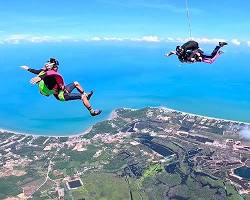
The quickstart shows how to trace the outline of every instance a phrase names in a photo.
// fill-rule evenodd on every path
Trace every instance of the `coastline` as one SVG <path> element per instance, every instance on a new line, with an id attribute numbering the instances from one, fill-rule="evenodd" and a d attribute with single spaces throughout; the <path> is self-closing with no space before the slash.
<path id="1" fill-rule="evenodd" d="M 45 136 L 20 133 L 14 131 L 9 133 L 4 129 L 0 129 L 1 147 L 4 157 L 8 161 L 2 173 L 5 176 L 18 175 L 19 171 L 15 170 L 9 171 L 9 166 L 16 166 L 16 163 L 23 163 L 27 162 L 28 167 L 33 167 L 33 164 L 41 165 L 41 159 L 47 158 L 45 164 L 49 163 L 47 174 L 59 172 L 58 170 L 64 170 L 57 167 L 61 160 L 65 160 L 74 164 L 76 160 L 86 163 L 91 167 L 87 169 L 79 166 L 83 174 L 88 170 L 104 169 L 96 167 L 96 163 L 103 165 L 110 165 L 109 158 L 114 158 L 117 163 L 116 158 L 124 149 L 134 151 L 134 147 L 140 153 L 136 154 L 136 161 L 140 159 L 147 162 L 148 166 L 156 163 L 166 167 L 166 164 L 179 162 L 185 168 L 186 160 L 180 161 L 180 154 L 187 155 L 188 163 L 194 163 L 194 170 L 202 173 L 192 174 L 195 176 L 204 176 L 212 177 L 211 181 L 219 181 L 225 174 L 219 174 L 215 176 L 214 172 L 227 170 L 225 176 L 235 190 L 241 195 L 249 193 L 249 181 L 242 176 L 237 175 L 235 170 L 249 163 L 250 143 L 243 143 L 233 136 L 238 134 L 240 130 L 249 126 L 245 123 L 231 120 L 209 117 L 198 115 L 164 107 L 146 107 L 141 109 L 122 108 L 114 109 L 103 121 L 98 124 L 91 126 L 82 133 L 66 136 Z M 139 138 L 144 139 L 144 134 L 149 134 L 149 138 L 155 139 L 150 146 L 146 145 Z M 169 149 L 176 154 L 171 161 L 167 153 Z M 33 191 L 37 191 L 46 183 L 47 177 L 44 182 Z M 84 159 L 90 159 L 94 158 L 93 165 Z M 103 152 L 110 157 L 103 156 L 99 157 Z M 227 130 L 226 136 L 220 134 Z M 188 131 L 188 123 L 192 126 Z M 242 160 L 242 152 L 246 159 Z M 53 168 L 51 168 L 52 159 L 54 163 Z M 224 182 L 224 186 L 220 184 L 222 189 L 226 186 Z M 83 136 L 89 133 L 88 138 Z M 218 136 L 213 137 L 215 133 L 220 135 Z M 59 159 L 53 160 L 56 155 Z M 12 154 L 19 156 L 13 158 Z M 70 170 L 72 165 L 67 165 Z M 58 179 L 62 180 L 59 173 Z M 166 172 L 172 174 L 171 170 Z M 143 162 L 142 168 L 146 165 Z M 178 176 L 182 178 L 181 173 Z M 52 153 L 55 155 L 51 158 Z M 44 172 L 44 168 L 40 169 Z"/>
<path id="2" fill-rule="evenodd" d="M 164 107 L 149 107 L 152 108 L 160 108 L 171 111 L 179 112 L 183 114 L 187 114 L 191 116 L 203 117 L 204 118 L 218 120 L 228 122 L 238 123 L 242 123 L 250 126 L 250 122 L 246 122 L 234 120 L 225 119 L 223 118 L 211 117 L 197 114 L 193 113 L 190 113 L 186 112 L 173 109 L 166 107 L 162 106 Z"/>
<path id="3" fill-rule="evenodd" d="M 59 137 L 57 138 L 63 137 L 67 137 L 72 138 L 82 136 L 88 133 L 89 133 L 93 126 L 94 125 L 92 125 L 81 132 L 76 134 L 70 135 L 48 135 L 31 133 L 27 133 L 9 130 L 1 128 L 0 129 L 0 133 L 4 133 L 2 132 L 9 133 L 19 135 L 31 136 L 36 137 Z M 208 119 L 216 120 L 220 121 L 236 123 L 243 124 L 250 126 L 250 122 L 245 122 L 233 120 L 226 119 L 214 117 L 204 116 L 206 115 L 201 115 L 193 113 L 186 112 L 170 108 L 163 106 L 160 106 L 156 107 L 149 107 L 148 108 L 157 109 L 161 109 L 172 112 L 178 112 L 184 115 L 187 115 L 200 117 Z M 110 113 L 106 120 L 111 120 L 117 117 L 116 109 L 120 109 L 139 110 L 144 108 L 137 109 L 131 108 L 117 108 Z"/>

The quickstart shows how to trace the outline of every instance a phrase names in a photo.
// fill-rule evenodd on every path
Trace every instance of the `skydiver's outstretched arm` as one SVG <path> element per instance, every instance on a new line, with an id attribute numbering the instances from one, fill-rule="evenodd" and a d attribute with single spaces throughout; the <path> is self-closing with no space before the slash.
<path id="1" fill-rule="evenodd" d="M 30 80 L 31 85 L 32 84 L 35 84 L 41 81 L 41 79 L 45 76 L 46 72 L 42 69 L 38 70 L 30 68 L 27 66 L 21 66 L 21 68 L 32 73 L 38 75 L 34 77 Z M 40 73 L 43 72 L 45 73 Z"/>
<path id="2" fill-rule="evenodd" d="M 172 51 L 164 55 L 167 57 L 171 56 L 172 55 L 176 55 L 176 51 Z"/>
<path id="3" fill-rule="evenodd" d="M 42 69 L 38 70 L 29 68 L 28 71 L 34 74 L 38 74 L 37 75 L 43 71 Z"/>
<path id="4" fill-rule="evenodd" d="M 40 70 L 30 68 L 27 66 L 21 66 L 21 68 L 34 74 L 38 74 L 37 75 L 43 71 L 43 69 L 38 69 Z"/>

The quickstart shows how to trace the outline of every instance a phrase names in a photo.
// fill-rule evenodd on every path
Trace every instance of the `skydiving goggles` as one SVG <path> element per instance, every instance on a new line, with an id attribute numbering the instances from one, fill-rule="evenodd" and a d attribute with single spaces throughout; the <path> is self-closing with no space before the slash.
<path id="1" fill-rule="evenodd" d="M 58 66 L 55 65 L 55 63 L 46 62 L 48 63 L 45 63 L 44 67 L 46 68 L 44 69 L 50 70 Z"/>

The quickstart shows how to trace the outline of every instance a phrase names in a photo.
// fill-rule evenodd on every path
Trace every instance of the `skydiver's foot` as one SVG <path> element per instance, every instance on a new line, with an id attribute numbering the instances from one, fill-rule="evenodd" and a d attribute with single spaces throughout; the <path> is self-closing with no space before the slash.
<path id="1" fill-rule="evenodd" d="M 219 42 L 219 46 L 222 47 L 228 44 L 229 43 L 223 42 Z"/>
<path id="2" fill-rule="evenodd" d="M 223 51 L 219 51 L 218 54 L 220 55 L 224 53 Z"/>
<path id="3" fill-rule="evenodd" d="M 102 111 L 100 110 L 95 110 L 91 109 L 90 112 L 91 116 L 95 116 L 101 114 Z"/>
<path id="4" fill-rule="evenodd" d="M 89 101 L 92 95 L 93 95 L 93 91 L 92 91 L 86 95 L 86 96 Z"/>

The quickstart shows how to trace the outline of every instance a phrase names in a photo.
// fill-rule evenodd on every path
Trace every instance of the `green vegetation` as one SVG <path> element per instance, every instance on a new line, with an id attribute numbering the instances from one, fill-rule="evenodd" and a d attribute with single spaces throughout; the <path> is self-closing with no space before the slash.
<path id="1" fill-rule="evenodd" d="M 17 150 L 16 153 L 23 157 L 26 156 L 33 159 L 36 154 L 36 152 L 40 153 L 42 150 L 43 149 L 39 146 L 37 147 L 29 146 L 22 146 L 22 148 Z"/>
<path id="2" fill-rule="evenodd" d="M 65 155 L 70 157 L 67 159 L 63 159 L 60 157 L 55 158 L 54 161 L 55 164 L 54 169 L 56 169 L 60 170 L 64 172 L 64 175 L 73 175 L 81 166 L 85 164 L 89 164 L 93 159 L 93 155 L 95 154 L 98 149 L 95 145 L 89 145 L 88 147 L 87 145 L 87 150 L 82 152 L 74 151 L 68 149 L 64 149 L 59 152 L 59 155 L 65 154 Z"/>
<path id="3" fill-rule="evenodd" d="M 215 199 L 244 200 L 250 200 L 249 195 L 241 196 L 231 182 L 226 180 L 227 174 L 235 165 L 232 161 L 238 161 L 240 157 L 238 150 L 219 148 L 198 141 L 193 137 L 188 137 L 184 134 L 176 134 L 182 125 L 188 131 L 191 127 L 190 134 L 200 135 L 224 143 L 226 138 L 237 138 L 234 130 L 230 130 L 230 126 L 215 121 L 198 124 L 203 118 L 196 119 L 184 116 L 177 112 L 168 113 L 158 109 L 146 108 L 139 110 L 119 109 L 115 119 L 97 123 L 87 135 L 80 136 L 80 138 L 91 138 L 91 144 L 86 146 L 87 150 L 79 152 L 72 149 L 75 141 L 67 146 L 64 142 L 68 141 L 68 137 L 35 137 L 18 135 L 12 138 L 11 144 L 17 148 L 9 148 L 7 152 L 3 147 L 0 151 L 2 156 L 0 160 L 4 165 L 7 160 L 11 166 L 12 160 L 14 169 L 18 169 L 26 172 L 25 176 L 0 178 L 0 200 L 10 196 L 16 196 L 22 192 L 22 187 L 39 186 L 44 182 L 51 159 L 53 158 L 48 180 L 33 196 L 34 200 L 51 199 L 58 199 L 57 185 L 65 189 L 65 199 L 70 200 L 84 199 L 89 200 L 126 200 L 130 199 L 137 200 L 185 199 L 194 200 L 211 200 Z M 129 134 L 118 142 L 107 144 L 92 136 L 99 134 L 115 134 L 122 130 L 127 130 L 136 122 L 137 133 Z M 165 149 L 158 151 L 157 147 L 149 148 L 150 144 L 146 145 L 142 144 L 134 145 L 131 141 L 140 142 L 140 136 L 145 136 L 149 130 L 152 142 L 160 144 L 172 151 L 175 155 L 167 157 L 163 160 L 155 154 L 151 154 L 155 151 L 163 154 Z M 79 189 L 67 190 L 64 178 L 72 179 L 79 176 L 84 184 Z M 44 140 L 47 145 L 55 143 L 64 143 L 58 147 L 44 152 Z M 14 134 L 0 134 L 0 140 L 1 144 L 9 143 L 5 140 Z M 246 151 L 241 157 L 242 163 L 248 158 L 250 154 Z M 220 167 L 217 161 L 225 162 L 225 167 Z M 187 160 L 187 152 L 193 153 Z M 226 135 L 220 135 L 226 130 Z M 166 116 L 167 120 L 160 119 Z M 33 141 L 31 145 L 27 142 Z"/>
<path id="4" fill-rule="evenodd" d="M 97 134 L 108 133 L 113 134 L 118 133 L 118 132 L 117 128 L 112 127 L 111 123 L 109 122 L 107 122 L 103 121 L 105 122 L 100 122 L 94 125 L 90 132 L 82 137 L 89 139 L 90 139 Z"/>
<path id="5" fill-rule="evenodd" d="M 27 137 L 23 140 L 22 141 L 23 144 L 26 144 L 34 138 L 31 136 L 25 136 Z"/>
<path id="6" fill-rule="evenodd" d="M 212 186 L 210 187 L 220 187 L 224 188 L 224 184 L 223 180 L 214 180 L 211 178 L 207 176 L 198 176 L 197 178 L 202 184 L 206 185 L 208 184 Z"/>
<path id="7" fill-rule="evenodd" d="M 32 195 L 33 198 L 31 199 L 37 200 L 41 200 L 45 199 L 47 200 L 52 199 L 50 200 L 54 199 L 58 199 L 58 195 L 56 191 L 54 189 L 56 185 L 55 184 L 55 183 L 49 180 L 40 188 L 40 190 L 36 192 Z"/>
<path id="8" fill-rule="evenodd" d="M 82 164 L 78 161 L 62 161 L 64 160 L 57 162 L 56 161 L 55 166 L 54 168 L 62 171 L 66 177 L 68 174 L 69 176 L 74 175 L 74 172 L 75 174 L 77 170 L 80 166 Z M 56 178 L 52 175 L 51 178 L 54 179 Z"/>
<path id="9" fill-rule="evenodd" d="M 67 141 L 68 139 L 68 137 L 59 137 L 59 143 L 62 143 Z"/>
<path id="10" fill-rule="evenodd" d="M 8 177 L 0 178 L 0 199 L 3 199 L 9 196 L 15 196 L 21 193 L 22 192 L 22 188 L 17 184 L 24 179 L 24 177 L 20 177 L 10 176 Z"/>
<path id="11" fill-rule="evenodd" d="M 245 198 L 245 200 L 250 200 L 250 195 L 246 195 Z"/>
<path id="12" fill-rule="evenodd" d="M 229 200 L 243 200 L 242 196 L 240 195 L 239 194 L 236 190 L 234 186 L 229 183 L 226 183 L 225 186 L 225 188 L 227 192 L 227 196 Z"/>
<path id="13" fill-rule="evenodd" d="M 94 145 L 88 145 L 87 148 L 87 150 L 82 152 L 69 150 L 70 149 L 62 149 L 59 154 L 60 154 L 60 155 L 64 153 L 65 154 L 68 156 L 70 156 L 70 161 L 77 161 L 81 163 L 87 162 L 91 161 L 93 156 L 96 152 L 97 151 L 100 149 Z"/>
<path id="14" fill-rule="evenodd" d="M 180 184 L 181 182 L 181 178 L 179 174 L 170 174 L 164 171 L 158 175 L 157 178 L 160 181 L 164 184 L 168 186 L 168 187 L 172 187 Z"/>
<path id="15" fill-rule="evenodd" d="M 47 138 L 48 140 L 48 137 L 42 136 L 41 136 L 37 138 L 31 143 L 34 145 L 44 146 L 43 145 L 44 142 Z"/>
<path id="16" fill-rule="evenodd" d="M 155 175 L 163 170 L 164 170 L 164 169 L 161 164 L 153 164 L 151 165 L 150 165 L 148 169 L 145 170 L 141 178 L 140 178 L 138 183 L 140 187 L 141 187 L 143 183 L 146 178 L 155 176 Z"/>
<path id="17" fill-rule="evenodd" d="M 117 177 L 115 175 L 106 173 L 90 173 L 92 174 L 88 174 L 81 177 L 83 182 L 83 186 L 76 190 L 71 190 L 70 192 L 74 199 L 78 199 L 83 198 L 90 200 L 95 200 L 99 199 L 104 200 L 126 200 L 130 199 L 129 187 L 125 180 Z M 139 197 L 138 195 L 134 197 L 135 200 Z"/>
<path id="18" fill-rule="evenodd" d="M 15 134 L 11 133 L 1 133 L 0 131 L 0 140 L 6 140 Z"/>
<path id="19" fill-rule="evenodd" d="M 123 160 L 117 157 L 115 157 L 115 158 L 111 160 L 108 164 L 104 166 L 104 169 L 109 170 L 107 171 L 113 172 L 118 170 L 125 166 L 127 163 L 127 161 L 125 160 Z"/>

